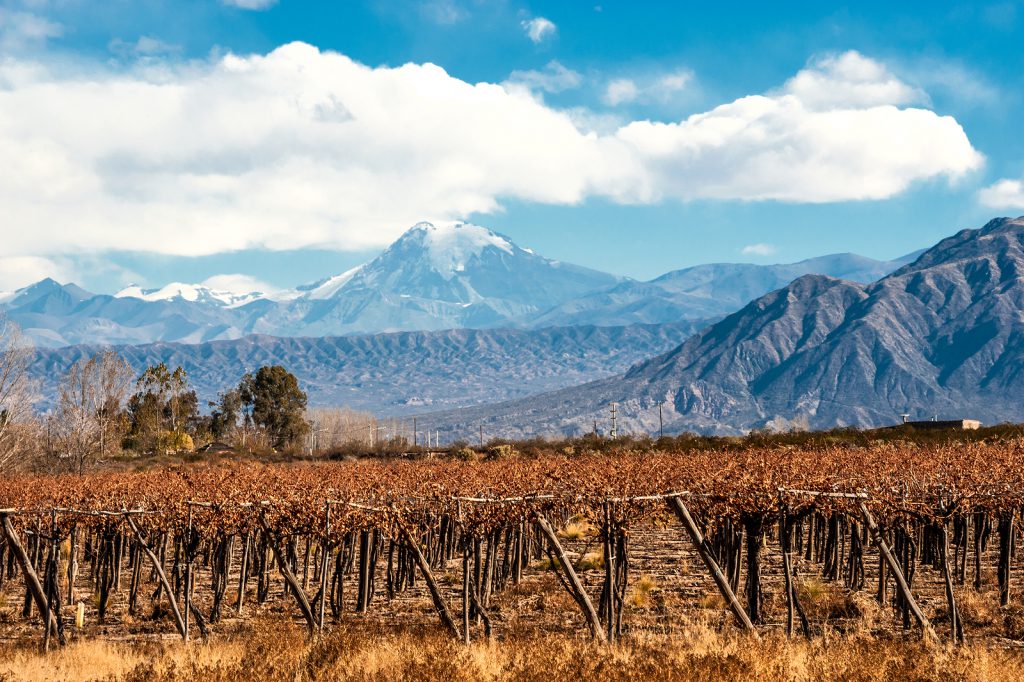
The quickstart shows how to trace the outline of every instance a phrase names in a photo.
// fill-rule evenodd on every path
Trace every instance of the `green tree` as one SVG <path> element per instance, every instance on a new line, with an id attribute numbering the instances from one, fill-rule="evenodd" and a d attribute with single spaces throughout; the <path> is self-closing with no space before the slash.
<path id="1" fill-rule="evenodd" d="M 189 430 L 195 427 L 199 415 L 197 394 L 189 387 L 187 374 L 183 368 L 179 367 L 172 371 L 163 362 L 145 370 L 138 380 L 136 393 L 129 399 L 128 408 L 130 428 L 126 442 L 127 447 L 145 451 L 186 449 L 192 441 Z"/>
<path id="2" fill-rule="evenodd" d="M 209 421 L 210 433 L 214 439 L 223 440 L 232 437 L 238 426 L 238 421 L 243 411 L 241 394 L 239 389 L 231 389 L 220 394 L 218 401 L 209 403 L 211 410 Z"/>
<path id="3" fill-rule="evenodd" d="M 300 388 L 296 377 L 281 366 L 263 366 L 254 374 L 246 374 L 240 383 L 239 394 L 243 408 L 247 409 L 253 423 L 265 430 L 276 448 L 281 448 L 296 442 L 308 432 L 309 426 L 305 419 L 307 396 Z"/>

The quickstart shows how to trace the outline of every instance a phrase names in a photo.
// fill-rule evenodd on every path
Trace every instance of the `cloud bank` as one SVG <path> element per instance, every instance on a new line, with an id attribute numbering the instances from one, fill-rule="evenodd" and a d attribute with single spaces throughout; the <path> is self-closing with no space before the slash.
<path id="1" fill-rule="evenodd" d="M 992 185 L 981 190 L 977 196 L 981 204 L 994 209 L 1024 210 L 1024 181 L 1011 179 L 1002 179 Z"/>
<path id="2" fill-rule="evenodd" d="M 265 55 L 229 55 L 206 62 L 146 61 L 129 70 L 104 65 L 83 76 L 12 58 L 0 63 L 0 225 L 4 226 L 0 257 L 127 250 L 201 256 L 246 248 L 292 249 L 307 247 L 358 249 L 381 247 L 424 216 L 442 219 L 499 211 L 504 199 L 570 206 L 594 197 L 624 204 L 703 199 L 823 202 L 887 198 L 903 192 L 914 182 L 935 178 L 955 179 L 979 167 L 983 161 L 956 120 L 917 106 L 918 93 L 896 80 L 881 64 L 853 52 L 812 63 L 776 91 L 742 98 L 675 122 L 635 121 L 603 133 L 581 130 L 572 113 L 552 108 L 523 86 L 463 82 L 431 63 L 372 68 L 302 43 L 289 43 Z M 570 85 L 571 76 L 550 65 L 551 90 Z"/>

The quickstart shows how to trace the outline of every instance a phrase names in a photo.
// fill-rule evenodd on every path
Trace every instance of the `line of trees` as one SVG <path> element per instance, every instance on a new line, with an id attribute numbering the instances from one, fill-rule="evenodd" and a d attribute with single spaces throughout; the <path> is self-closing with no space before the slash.
<path id="1" fill-rule="evenodd" d="M 237 384 L 221 392 L 215 400 L 202 405 L 185 369 L 160 363 L 139 372 L 113 349 L 77 360 L 61 379 L 46 415 L 34 410 L 41 397 L 39 387 L 28 371 L 34 352 L 17 327 L 0 315 L 0 471 L 29 468 L 83 473 L 98 462 L 122 456 L 154 456 L 190 452 L 207 446 L 256 454 L 292 452 L 336 457 L 369 453 L 405 453 L 418 441 L 408 420 L 378 420 L 374 415 L 343 408 L 308 408 L 307 396 L 294 375 L 282 366 L 264 366 L 242 376 Z M 419 444 L 426 443 L 425 433 L 420 433 Z"/>
<path id="2" fill-rule="evenodd" d="M 95 462 L 127 451 L 142 455 L 186 452 L 214 440 L 255 453 L 303 449 L 310 427 L 306 419 L 307 397 L 296 377 L 281 366 L 265 366 L 242 376 L 237 386 L 223 392 L 205 413 L 183 367 L 169 368 L 164 362 L 147 368 L 139 375 L 118 353 L 108 350 L 75 362 L 61 379 L 49 413 L 39 416 L 33 407 L 41 395 L 28 370 L 34 353 L 17 326 L 0 314 L 0 472 L 29 467 L 83 472 Z"/>
<path id="3" fill-rule="evenodd" d="M 190 385 L 187 372 L 181 367 L 171 368 L 162 363 L 146 368 L 137 378 L 131 366 L 115 352 L 108 351 L 74 363 L 59 386 L 56 409 L 46 418 L 46 443 L 53 458 L 82 473 L 91 462 L 123 450 L 144 454 L 165 454 L 193 451 L 196 447 L 217 440 L 229 446 L 241 446 L 253 452 L 299 448 L 309 429 L 305 416 L 307 398 L 294 375 L 281 366 L 266 366 L 243 376 L 237 386 L 222 393 L 217 401 L 208 403 L 209 414 L 202 414 L 196 391 Z"/>

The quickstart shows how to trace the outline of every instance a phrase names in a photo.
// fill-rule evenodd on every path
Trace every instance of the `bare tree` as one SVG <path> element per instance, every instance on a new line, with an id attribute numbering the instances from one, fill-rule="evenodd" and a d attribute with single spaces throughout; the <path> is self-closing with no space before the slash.
<path id="1" fill-rule="evenodd" d="M 59 388 L 57 411 L 51 422 L 51 431 L 60 445 L 60 455 L 71 459 L 77 471 L 83 473 L 87 462 L 95 456 L 102 456 L 118 445 L 125 426 L 123 406 L 133 383 L 134 374 L 132 368 L 116 352 L 108 351 L 75 363 L 66 374 Z"/>
<path id="2" fill-rule="evenodd" d="M 33 352 L 30 344 L 22 334 L 18 326 L 4 316 L 0 316 L 0 471 L 7 471 L 18 465 L 30 446 L 36 433 L 33 404 L 35 386 L 28 375 L 28 367 Z"/>

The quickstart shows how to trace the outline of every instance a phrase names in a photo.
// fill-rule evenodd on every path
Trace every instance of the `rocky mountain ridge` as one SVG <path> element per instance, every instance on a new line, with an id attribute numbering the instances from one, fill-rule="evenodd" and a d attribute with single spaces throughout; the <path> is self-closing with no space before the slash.
<path id="1" fill-rule="evenodd" d="M 976 418 L 986 423 L 1024 420 L 1024 234 L 1024 219 L 999 218 L 976 230 L 964 230 L 942 241 L 890 275 L 868 285 L 817 275 L 806 275 L 755 300 L 666 353 L 632 367 L 621 375 L 519 401 L 431 416 L 452 438 L 481 422 L 489 432 L 521 435 L 581 433 L 591 431 L 595 419 L 607 432 L 609 404 L 618 403 L 619 429 L 652 432 L 658 429 L 658 404 L 662 403 L 666 429 L 671 432 L 741 433 L 758 428 L 877 426 L 896 423 L 903 412 L 918 418 Z"/>

